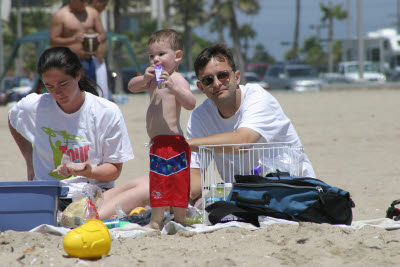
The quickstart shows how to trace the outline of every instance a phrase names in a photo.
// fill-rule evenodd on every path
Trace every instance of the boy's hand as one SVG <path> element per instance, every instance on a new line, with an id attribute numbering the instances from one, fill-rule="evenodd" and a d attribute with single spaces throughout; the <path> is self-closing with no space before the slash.
<path id="1" fill-rule="evenodd" d="M 154 65 L 152 65 L 147 68 L 146 69 L 144 75 L 143 74 L 145 82 L 148 84 L 152 81 L 151 80 L 155 78 L 155 72 Z"/>
<path id="2" fill-rule="evenodd" d="M 170 79 L 170 77 L 171 77 L 167 71 L 163 70 L 161 73 L 160 78 L 164 80 L 164 81 L 160 83 L 164 85 L 168 88 L 168 89 L 173 90 L 175 85 L 173 79 Z"/>

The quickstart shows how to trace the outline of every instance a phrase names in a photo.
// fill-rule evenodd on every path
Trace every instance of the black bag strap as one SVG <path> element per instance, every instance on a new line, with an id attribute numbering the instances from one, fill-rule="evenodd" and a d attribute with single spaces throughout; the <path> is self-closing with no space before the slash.
<path id="1" fill-rule="evenodd" d="M 236 220 L 238 221 L 250 223 L 257 227 L 261 226 L 260 225 L 258 220 L 258 216 L 262 215 L 294 221 L 299 221 L 298 219 L 291 215 L 266 208 L 254 208 L 243 206 L 239 206 L 226 201 L 218 201 L 205 208 L 208 213 L 208 217 L 209 221 L 213 224 L 227 221 L 221 221 L 224 217 L 231 214 L 239 218 Z"/>
<path id="2" fill-rule="evenodd" d="M 394 200 L 391 204 L 389 208 L 387 209 L 386 214 L 386 218 L 388 218 L 392 219 L 396 221 L 400 220 L 400 209 L 395 207 L 397 206 L 396 205 L 400 204 L 400 199 L 396 200 Z"/>
<path id="3" fill-rule="evenodd" d="M 233 187 L 235 187 L 235 184 L 264 184 L 268 183 L 285 184 L 297 186 L 318 186 L 322 187 L 325 191 L 325 189 L 333 186 L 330 186 L 324 182 L 318 179 L 309 177 L 300 177 L 284 176 L 276 177 L 279 179 L 270 179 L 277 176 L 268 176 L 264 177 L 256 175 L 235 175 L 235 183 L 233 183 Z"/>
<path id="4" fill-rule="evenodd" d="M 262 196 L 261 199 L 257 199 L 247 198 L 240 196 L 239 192 L 232 192 L 232 194 L 230 200 L 231 201 L 236 201 L 240 203 L 254 204 L 257 205 L 268 205 L 270 201 L 271 197 L 266 191 Z"/>
<path id="5" fill-rule="evenodd" d="M 265 176 L 266 177 L 279 177 L 277 178 L 283 177 L 287 177 L 291 176 L 289 172 L 282 172 L 279 170 L 277 168 L 275 173 L 270 173 Z"/>
<path id="6" fill-rule="evenodd" d="M 209 221 L 214 225 L 215 224 L 220 223 L 223 218 L 231 214 L 238 217 L 237 221 L 247 222 L 259 227 L 258 216 L 259 214 L 252 213 L 247 210 L 240 207 L 229 202 L 223 201 L 218 201 L 205 208 L 208 213 L 208 217 Z"/>

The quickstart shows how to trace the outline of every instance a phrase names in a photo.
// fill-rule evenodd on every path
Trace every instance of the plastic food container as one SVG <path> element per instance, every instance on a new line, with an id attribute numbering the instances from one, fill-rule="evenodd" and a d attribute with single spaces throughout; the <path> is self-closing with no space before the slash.
<path id="1" fill-rule="evenodd" d="M 57 225 L 57 216 L 58 200 L 60 196 L 66 196 L 68 192 L 68 187 L 60 187 L 59 181 L 15 181 L 11 182 L 0 182 L 0 231 L 10 230 L 19 231 L 28 231 L 42 224 Z"/>

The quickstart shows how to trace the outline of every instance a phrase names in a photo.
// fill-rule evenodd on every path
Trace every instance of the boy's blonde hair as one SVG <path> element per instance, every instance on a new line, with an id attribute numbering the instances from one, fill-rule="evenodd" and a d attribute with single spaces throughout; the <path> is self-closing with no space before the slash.
<path id="1" fill-rule="evenodd" d="M 172 49 L 175 51 L 179 50 L 183 50 L 183 41 L 181 37 L 175 30 L 171 29 L 163 29 L 153 33 L 150 37 L 148 41 L 148 46 L 154 43 L 168 40 Z"/>

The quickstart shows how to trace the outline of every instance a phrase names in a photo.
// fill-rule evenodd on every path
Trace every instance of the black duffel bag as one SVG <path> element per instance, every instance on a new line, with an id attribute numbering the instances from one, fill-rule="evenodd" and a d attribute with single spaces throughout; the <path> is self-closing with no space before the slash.
<path id="1" fill-rule="evenodd" d="M 293 177 L 285 173 L 278 173 L 270 177 L 263 177 L 255 175 L 235 175 L 235 182 L 232 189 L 226 201 L 218 201 L 207 207 L 208 217 L 209 221 L 213 224 L 234 220 L 246 222 L 259 226 L 258 220 L 258 216 L 268 216 L 295 221 L 302 221 L 319 223 L 340 224 L 350 225 L 352 221 L 352 209 L 355 205 L 350 196 L 350 192 L 329 185 L 322 181 L 314 178 L 306 177 Z"/>

